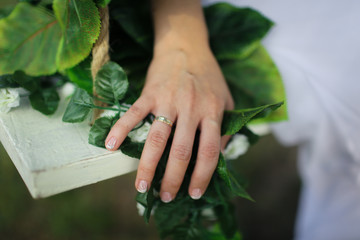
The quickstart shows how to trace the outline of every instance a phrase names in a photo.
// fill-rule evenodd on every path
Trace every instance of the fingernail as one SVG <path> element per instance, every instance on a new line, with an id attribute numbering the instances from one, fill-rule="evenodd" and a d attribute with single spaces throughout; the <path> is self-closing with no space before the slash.
<path id="1" fill-rule="evenodd" d="M 197 200 L 201 198 L 202 194 L 200 189 L 198 188 L 194 189 L 193 189 L 190 196 L 191 196 L 192 199 Z"/>
<path id="2" fill-rule="evenodd" d="M 137 191 L 141 193 L 145 193 L 147 190 L 147 182 L 143 180 L 141 180 L 138 185 L 137 190 Z"/>
<path id="3" fill-rule="evenodd" d="M 111 137 L 109 141 L 107 142 L 106 147 L 107 148 L 111 150 L 113 149 L 116 143 L 116 138 L 115 137 Z"/>
<path id="4" fill-rule="evenodd" d="M 172 201 L 172 198 L 170 193 L 168 192 L 163 192 L 161 195 L 161 199 L 164 203 L 168 203 Z"/>

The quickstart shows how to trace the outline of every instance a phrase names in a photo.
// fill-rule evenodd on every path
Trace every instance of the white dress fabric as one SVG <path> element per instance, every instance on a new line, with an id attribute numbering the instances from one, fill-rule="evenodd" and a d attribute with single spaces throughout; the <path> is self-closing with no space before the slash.
<path id="1" fill-rule="evenodd" d="M 360 240 L 360 75 L 360 0 L 352 0 L 333 1 L 325 0 L 227 0 L 231 4 L 243 7 L 251 7 L 259 11 L 274 21 L 275 25 L 263 42 L 264 45 L 276 63 L 284 80 L 288 103 L 289 121 L 273 124 L 273 130 L 280 141 L 286 145 L 299 145 L 298 168 L 303 184 L 296 225 L 295 240 Z M 215 0 L 203 0 L 204 5 L 220 2 Z"/>

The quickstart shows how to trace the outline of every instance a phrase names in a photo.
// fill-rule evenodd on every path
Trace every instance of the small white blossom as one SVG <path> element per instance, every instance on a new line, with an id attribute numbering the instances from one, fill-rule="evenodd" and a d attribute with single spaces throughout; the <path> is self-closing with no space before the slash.
<path id="1" fill-rule="evenodd" d="M 18 90 L 14 89 L 6 88 L 2 89 L 0 89 L 0 112 L 3 113 L 7 113 L 9 112 L 11 108 L 16 107 L 20 105 L 20 98 Z"/>
<path id="2" fill-rule="evenodd" d="M 248 124 L 247 127 L 254 133 L 260 136 L 263 136 L 271 133 L 271 129 L 269 124 L 265 123 L 262 123 L 258 124 Z"/>
<path id="3" fill-rule="evenodd" d="M 111 118 L 117 115 L 118 113 L 118 111 L 108 110 L 104 110 L 100 115 L 100 117 L 111 117 Z M 120 109 L 120 107 L 116 105 L 115 105 L 110 108 Z M 121 111 L 120 115 L 121 117 L 121 113 L 122 113 Z"/>
<path id="4" fill-rule="evenodd" d="M 128 135 L 130 137 L 133 142 L 145 142 L 145 141 L 150 130 L 151 124 L 147 122 L 145 122 L 142 127 L 139 128 L 130 132 Z"/>
<path id="5" fill-rule="evenodd" d="M 225 159 L 230 160 L 236 159 L 241 155 L 242 155 L 246 153 L 250 145 L 250 144 L 246 136 L 242 134 L 235 134 L 227 145 L 226 149 L 224 151 L 224 155 Z"/>
<path id="6" fill-rule="evenodd" d="M 59 92 L 62 97 L 66 98 L 71 96 L 75 91 L 75 84 L 74 84 L 71 82 L 66 82 L 61 88 Z"/>
<path id="7" fill-rule="evenodd" d="M 201 215 L 205 217 L 210 220 L 216 220 L 216 216 L 214 210 L 211 208 L 206 208 L 201 211 Z"/>
<path id="8" fill-rule="evenodd" d="M 137 206 L 136 204 L 138 210 L 138 214 L 141 216 L 143 216 L 145 211 L 145 207 L 141 204 L 137 202 Z M 153 206 L 152 210 L 151 211 L 151 215 L 154 215 L 156 207 L 157 206 Z"/>

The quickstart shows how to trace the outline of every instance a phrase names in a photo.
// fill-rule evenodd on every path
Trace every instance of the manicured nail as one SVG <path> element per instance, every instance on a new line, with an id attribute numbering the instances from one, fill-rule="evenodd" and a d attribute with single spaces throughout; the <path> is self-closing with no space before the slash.
<path id="1" fill-rule="evenodd" d="M 161 195 L 161 199 L 164 203 L 168 203 L 172 201 L 172 198 L 170 193 L 168 192 L 163 192 Z"/>
<path id="2" fill-rule="evenodd" d="M 141 193 L 145 193 L 147 190 L 147 182 L 143 180 L 141 180 L 138 185 L 137 190 L 137 191 Z"/>
<path id="3" fill-rule="evenodd" d="M 198 188 L 194 189 L 193 189 L 190 196 L 191 196 L 192 199 L 197 200 L 201 198 L 202 194 L 200 189 Z"/>
<path id="4" fill-rule="evenodd" d="M 113 149 L 116 143 L 116 138 L 115 137 L 111 137 L 109 141 L 107 142 L 106 147 L 107 148 L 111 150 Z"/>

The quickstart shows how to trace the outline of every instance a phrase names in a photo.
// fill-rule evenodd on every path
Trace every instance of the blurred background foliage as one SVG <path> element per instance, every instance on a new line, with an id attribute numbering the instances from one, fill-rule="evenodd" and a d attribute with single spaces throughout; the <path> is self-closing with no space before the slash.
<path id="1" fill-rule="evenodd" d="M 135 201 L 136 192 L 134 186 L 135 172 L 85 187 L 77 189 L 45 199 L 36 200 L 32 199 L 21 178 L 2 145 L 0 146 L 0 239 L 23 240 L 30 240 L 87 239 L 91 240 L 120 239 L 130 240 L 145 239 L 149 240 L 159 239 L 155 228 L 154 221 L 150 220 L 150 224 L 146 225 L 143 220 L 138 214 Z M 235 201 L 239 228 L 244 236 L 244 240 L 283 239 L 291 239 L 293 235 L 293 230 L 300 184 L 296 171 L 296 148 L 282 148 L 271 135 L 261 138 L 261 139 L 247 154 L 232 162 L 235 168 L 249 183 L 248 191 L 256 202 L 254 203 L 244 199 L 236 198 Z"/>

